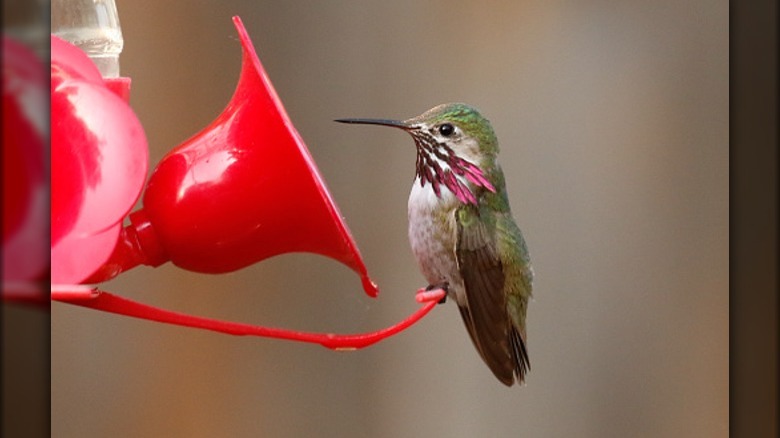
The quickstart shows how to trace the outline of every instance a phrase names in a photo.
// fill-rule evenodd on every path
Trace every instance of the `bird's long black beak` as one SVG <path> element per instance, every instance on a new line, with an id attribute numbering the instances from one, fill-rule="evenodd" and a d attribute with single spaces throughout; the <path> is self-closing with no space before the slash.
<path id="1" fill-rule="evenodd" d="M 335 121 L 340 123 L 355 124 L 365 124 L 387 126 L 400 128 L 406 130 L 407 130 L 411 127 L 408 124 L 402 121 L 387 119 L 379 119 L 357 118 L 347 118 L 343 119 L 336 119 Z"/>

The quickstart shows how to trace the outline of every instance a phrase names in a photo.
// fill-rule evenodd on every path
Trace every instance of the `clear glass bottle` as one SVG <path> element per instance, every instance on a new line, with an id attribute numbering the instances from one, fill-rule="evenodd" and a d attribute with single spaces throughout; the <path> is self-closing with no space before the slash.
<path id="1" fill-rule="evenodd" d="M 123 48 L 123 39 L 116 6 L 114 0 L 52 0 L 51 9 L 51 33 L 81 48 L 92 60 L 105 78 L 115 78 L 120 76 L 119 57 Z"/>

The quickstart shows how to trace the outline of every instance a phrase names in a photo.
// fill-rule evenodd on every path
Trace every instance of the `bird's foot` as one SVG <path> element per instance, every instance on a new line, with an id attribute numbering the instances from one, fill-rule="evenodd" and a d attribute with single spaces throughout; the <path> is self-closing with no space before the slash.
<path id="1" fill-rule="evenodd" d="M 447 291 L 448 285 L 449 284 L 445 283 L 434 285 L 429 285 L 428 287 L 419 289 L 416 294 L 416 300 L 421 303 L 433 301 L 438 300 L 438 304 L 443 304 L 446 302 L 448 290 Z"/>

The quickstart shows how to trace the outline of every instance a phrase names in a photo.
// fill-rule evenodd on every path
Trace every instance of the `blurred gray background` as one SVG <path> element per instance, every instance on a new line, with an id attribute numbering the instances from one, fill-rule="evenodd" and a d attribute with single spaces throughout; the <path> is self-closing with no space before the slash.
<path id="1" fill-rule="evenodd" d="M 196 275 L 171 266 L 136 269 L 103 286 L 113 292 L 167 308 L 237 321 L 316 331 L 359 332 L 387 326 L 415 310 L 414 291 L 425 284 L 407 245 L 406 202 L 414 170 L 414 146 L 406 134 L 388 129 L 333 124 L 338 117 L 407 118 L 441 102 L 462 101 L 478 106 L 492 122 L 502 146 L 501 158 L 515 216 L 526 236 L 536 271 L 535 298 L 530 307 L 528 335 L 532 369 L 525 387 L 506 388 L 495 379 L 474 350 L 452 302 L 439 307 L 409 331 L 360 352 L 336 353 L 317 346 L 264 339 L 236 337 L 137 320 L 55 303 L 52 307 L 52 435 L 57 437 L 248 436 L 645 437 L 725 437 L 728 431 L 728 1 L 412 1 L 248 2 L 215 0 L 190 2 L 120 1 L 118 5 L 125 42 L 121 72 L 133 78 L 132 105 L 144 125 L 150 143 L 152 167 L 173 147 L 204 127 L 223 110 L 236 85 L 242 54 L 230 16 L 240 15 L 288 113 L 305 140 L 383 293 L 375 301 L 363 295 L 357 276 L 336 261 L 309 254 L 286 254 L 229 275 Z"/>

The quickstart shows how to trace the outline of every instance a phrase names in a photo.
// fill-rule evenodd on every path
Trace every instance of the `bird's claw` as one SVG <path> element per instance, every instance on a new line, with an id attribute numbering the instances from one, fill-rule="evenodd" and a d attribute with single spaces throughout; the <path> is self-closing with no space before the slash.
<path id="1" fill-rule="evenodd" d="M 428 287 L 419 289 L 416 294 L 416 301 L 423 303 L 434 301 L 438 301 L 439 304 L 442 304 L 446 302 L 447 294 L 447 287 L 446 283 L 441 285 L 429 285 Z"/>

